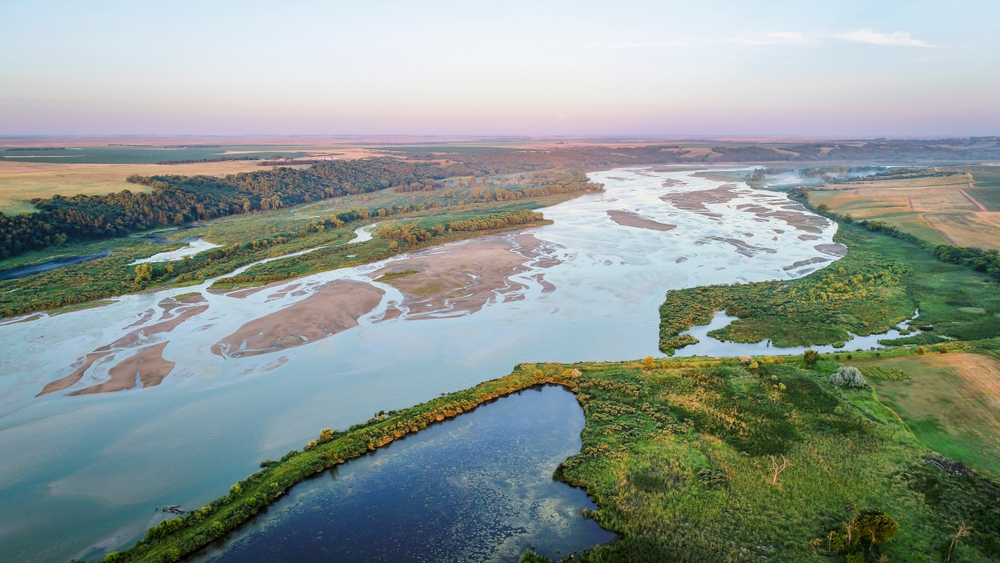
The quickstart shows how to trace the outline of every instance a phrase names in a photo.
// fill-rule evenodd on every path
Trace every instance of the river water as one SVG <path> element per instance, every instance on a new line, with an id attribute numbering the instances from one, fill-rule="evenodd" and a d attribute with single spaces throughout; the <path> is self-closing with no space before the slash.
<path id="1" fill-rule="evenodd" d="M 263 291 L 242 299 L 207 293 L 204 286 L 122 297 L 107 306 L 26 322 L 0 324 L 0 544 L 5 560 L 53 562 L 117 548 L 163 518 L 156 508 L 171 504 L 195 508 L 228 491 L 230 485 L 257 470 L 258 462 L 300 447 L 324 427 L 345 428 L 381 410 L 395 410 L 505 374 L 518 362 L 620 360 L 660 355 L 657 350 L 658 309 L 666 290 L 708 284 L 795 278 L 830 262 L 838 252 L 831 242 L 836 226 L 805 211 L 782 195 L 692 176 L 690 172 L 636 168 L 593 173 L 589 177 L 606 185 L 605 193 L 584 196 L 543 210 L 555 224 L 530 230 L 558 262 L 517 274 L 520 300 L 496 299 L 476 313 L 456 317 L 380 320 L 388 305 L 403 301 L 392 285 L 376 284 L 386 293 L 381 305 L 349 331 L 277 353 L 231 359 L 212 353 L 211 347 L 245 323 L 308 297 L 309 290 L 279 294 Z M 177 364 L 159 386 L 72 397 L 60 392 L 35 397 L 46 384 L 68 374 L 87 354 L 135 329 L 162 320 L 167 313 L 149 318 L 143 315 L 168 296 L 202 291 L 208 307 L 170 331 L 143 340 L 143 345 L 166 342 L 163 357 Z M 315 275 L 297 282 L 349 279 L 371 283 L 366 274 L 383 267 L 380 263 Z M 621 225 L 607 214 L 615 210 L 677 228 L 665 231 Z M 111 362 L 98 359 L 75 389 L 106 379 Z"/>

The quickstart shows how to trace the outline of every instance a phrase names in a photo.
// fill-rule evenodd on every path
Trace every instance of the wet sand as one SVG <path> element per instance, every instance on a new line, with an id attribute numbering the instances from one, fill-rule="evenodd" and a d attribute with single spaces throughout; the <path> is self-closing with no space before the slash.
<path id="1" fill-rule="evenodd" d="M 86 354 L 83 364 L 67 376 L 51 382 L 44 386 L 45 387 L 35 396 L 38 397 L 51 393 L 61 391 L 73 385 L 79 381 L 95 361 L 111 353 L 110 351 L 96 352 Z"/>
<path id="2" fill-rule="evenodd" d="M 620 225 L 651 230 L 663 232 L 669 231 L 678 227 L 675 225 L 661 223 L 641 216 L 633 212 L 622 210 L 610 210 L 605 213 L 615 222 Z"/>
<path id="3" fill-rule="evenodd" d="M 476 312 L 493 299 L 503 295 L 505 301 L 518 300 L 526 286 L 511 279 L 512 275 L 527 271 L 529 261 L 542 268 L 552 266 L 559 261 L 546 254 L 546 250 L 539 247 L 540 241 L 531 234 L 523 234 L 515 237 L 516 247 L 507 236 L 488 236 L 464 244 L 417 251 L 369 275 L 374 279 L 387 274 L 417 269 L 417 273 L 384 282 L 398 288 L 404 295 L 403 306 L 409 310 L 408 320 L 455 317 Z M 539 275 L 536 279 L 548 293 L 556 289 Z"/>
<path id="4" fill-rule="evenodd" d="M 168 299 L 160 302 L 159 306 L 164 309 L 163 319 L 167 319 L 155 324 L 137 329 L 125 335 L 111 344 L 97 348 L 94 352 L 101 352 L 119 348 L 129 348 L 140 344 L 145 340 L 154 335 L 171 331 L 186 320 L 207 310 L 209 305 L 186 306 L 172 299 Z"/>
<path id="5" fill-rule="evenodd" d="M 134 388 L 141 383 L 142 387 L 150 387 L 158 385 L 172 370 L 176 364 L 163 358 L 163 349 L 170 341 L 166 341 L 142 349 L 137 354 L 120 362 L 110 369 L 108 373 L 109 377 L 107 381 L 66 394 L 71 396 L 120 391 Z"/>
<path id="6" fill-rule="evenodd" d="M 110 344 L 99 347 L 79 360 L 84 362 L 70 374 L 46 384 L 36 397 L 64 390 L 79 382 L 96 361 L 121 349 L 133 348 L 142 344 L 155 335 L 169 332 L 190 318 L 207 310 L 209 306 L 201 303 L 205 301 L 204 297 L 199 294 L 182 296 L 178 299 L 169 298 L 162 301 L 157 305 L 164 311 L 161 322 L 145 327 L 137 328 Z M 147 348 L 132 358 L 143 357 L 143 370 L 149 370 L 151 384 L 143 387 L 158 384 L 171 370 L 167 369 L 162 376 L 157 376 L 162 366 L 158 367 L 148 351 L 159 346 L 157 354 L 162 351 L 164 343 Z M 107 382 L 67 394 L 68 396 L 133 388 L 135 385 L 121 387 L 119 383 Z M 156 310 L 150 309 L 141 314 L 139 320 L 127 326 L 125 330 L 141 324 L 151 319 Z M 130 360 L 125 360 L 109 370 L 109 375 L 114 379 L 113 371 Z"/>
<path id="7" fill-rule="evenodd" d="M 721 218 L 719 214 L 709 211 L 707 204 L 721 204 L 740 197 L 735 184 L 725 184 L 714 189 L 672 193 L 660 196 L 660 199 L 672 205 L 677 209 L 689 211 L 710 217 Z"/>
<path id="8" fill-rule="evenodd" d="M 286 308 L 246 323 L 234 333 L 212 346 L 211 351 L 220 356 L 236 358 L 276 352 L 322 339 L 357 326 L 359 318 L 375 309 L 379 304 L 384 292 L 367 284 L 343 280 L 338 280 L 321 285 L 311 295 Z"/>

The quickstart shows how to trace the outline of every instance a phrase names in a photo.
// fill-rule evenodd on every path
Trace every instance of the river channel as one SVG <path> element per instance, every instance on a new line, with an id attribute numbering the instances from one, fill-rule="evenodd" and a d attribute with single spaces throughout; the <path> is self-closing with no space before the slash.
<path id="1" fill-rule="evenodd" d="M 179 503 L 184 509 L 202 506 L 254 471 L 262 459 L 274 459 L 314 438 L 321 427 L 345 429 L 381 410 L 396 410 L 506 374 L 519 362 L 618 360 L 657 356 L 657 310 L 667 290 L 700 285 L 795 278 L 830 263 L 844 253 L 832 240 L 836 227 L 779 194 L 695 176 L 689 170 L 630 168 L 589 174 L 606 189 L 542 210 L 553 225 L 430 249 L 372 264 L 319 274 L 240 296 L 210 293 L 206 285 L 117 298 L 107 306 L 24 322 L 7 321 L 0 325 L 0 546 L 10 561 L 60 562 L 121 547 L 164 517 L 156 508 Z M 315 315 L 332 301 L 337 301 L 337 322 L 323 322 L 267 340 L 267 331 Z M 415 298 L 412 293 L 445 284 L 466 284 L 463 297 Z M 469 269 L 476 263 L 504 263 L 502 274 L 491 281 Z M 372 277 L 387 271 L 421 271 L 392 283 L 373 282 Z M 451 263 L 451 278 L 440 272 Z"/>

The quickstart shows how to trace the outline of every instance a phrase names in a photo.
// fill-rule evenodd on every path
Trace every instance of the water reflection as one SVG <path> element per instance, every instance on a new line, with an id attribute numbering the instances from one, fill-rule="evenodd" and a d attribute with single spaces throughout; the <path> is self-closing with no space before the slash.
<path id="1" fill-rule="evenodd" d="M 580 515 L 582 508 L 596 508 L 583 491 L 551 479 L 558 464 L 580 450 L 584 416 L 573 395 L 562 388 L 529 389 L 430 428 L 293 488 L 289 494 L 237 535 L 195 559 L 200 562 L 395 561 L 516 561 L 528 547 L 553 558 L 612 540 L 614 536 Z"/>

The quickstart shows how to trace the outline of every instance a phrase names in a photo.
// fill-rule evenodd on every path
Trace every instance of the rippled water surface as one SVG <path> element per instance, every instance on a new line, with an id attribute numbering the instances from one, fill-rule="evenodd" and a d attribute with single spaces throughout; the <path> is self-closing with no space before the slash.
<path id="1" fill-rule="evenodd" d="M 555 386 L 525 390 L 428 429 L 294 487 L 290 493 L 244 529 L 193 561 L 223 563 L 336 561 L 449 562 L 516 561 L 529 546 L 554 559 L 611 540 L 615 536 L 581 515 L 581 510 L 597 508 L 583 491 L 553 480 L 553 472 L 564 459 L 579 452 L 584 416 L 572 393 Z"/>
<path id="2" fill-rule="evenodd" d="M 277 352 L 237 358 L 212 353 L 213 346 L 245 324 L 307 298 L 325 282 L 348 279 L 372 285 L 368 274 L 406 257 L 302 278 L 296 291 L 261 291 L 243 299 L 207 293 L 206 286 L 121 297 L 108 306 L 25 322 L 0 324 L 0 546 L 12 561 L 64 561 L 87 551 L 92 554 L 129 542 L 162 517 L 155 509 L 170 503 L 195 508 L 228 491 L 230 485 L 256 470 L 258 462 L 300 447 L 324 427 L 345 428 L 381 410 L 395 410 L 508 373 L 516 363 L 530 361 L 624 360 L 657 353 L 657 309 L 669 289 L 717 283 L 794 278 L 827 264 L 839 255 L 831 240 L 835 227 L 778 194 L 692 176 L 690 172 L 635 168 L 593 173 L 590 178 L 606 184 L 606 193 L 587 195 L 543 210 L 556 224 L 531 230 L 547 254 L 511 276 L 519 289 L 464 317 L 410 319 L 400 292 L 390 285 L 374 283 L 384 294 L 381 304 L 353 328 L 326 338 Z M 45 385 L 81 368 L 88 354 L 175 314 L 158 306 L 165 298 L 200 290 L 206 301 L 172 330 L 149 335 L 94 360 L 79 382 L 64 390 L 36 397 Z M 68 395 L 107 381 L 109 370 L 144 347 L 164 344 L 162 357 L 175 365 L 159 385 L 110 393 Z M 664 231 L 618 224 L 608 212 L 619 217 L 635 217 L 676 228 Z M 382 320 L 390 306 L 402 311 L 397 319 Z"/>

